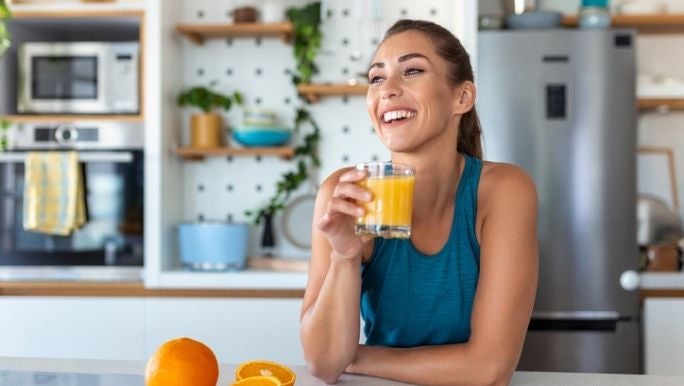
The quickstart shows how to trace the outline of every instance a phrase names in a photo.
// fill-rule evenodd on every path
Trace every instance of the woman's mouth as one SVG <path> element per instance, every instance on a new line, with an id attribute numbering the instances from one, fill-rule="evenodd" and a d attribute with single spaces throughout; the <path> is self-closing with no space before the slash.
<path id="1" fill-rule="evenodd" d="M 404 122 L 415 117 L 418 113 L 416 111 L 401 109 L 395 110 L 385 112 L 382 116 L 382 122 L 386 124 L 391 124 L 395 123 Z"/>

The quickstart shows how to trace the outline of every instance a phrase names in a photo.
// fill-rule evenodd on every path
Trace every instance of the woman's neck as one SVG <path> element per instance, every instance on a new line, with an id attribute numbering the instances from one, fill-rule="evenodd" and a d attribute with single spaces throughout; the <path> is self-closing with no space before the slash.
<path id="1" fill-rule="evenodd" d="M 430 219 L 437 215 L 442 214 L 449 208 L 453 207 L 455 195 L 465 162 L 465 158 L 454 149 L 453 151 L 433 154 L 429 156 L 415 157 L 403 154 L 393 154 L 391 159 L 395 162 L 409 165 L 415 168 L 415 177 L 413 211 L 417 221 L 423 218 Z"/>

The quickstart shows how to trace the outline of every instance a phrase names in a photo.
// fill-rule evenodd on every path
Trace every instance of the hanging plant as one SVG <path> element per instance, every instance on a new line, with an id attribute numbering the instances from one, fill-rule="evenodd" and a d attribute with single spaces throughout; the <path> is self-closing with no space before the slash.
<path id="1" fill-rule="evenodd" d="M 0 59 L 11 44 L 9 32 L 6 27 L 5 20 L 10 18 L 11 14 L 9 9 L 6 4 L 6 0 L 0 0 Z"/>
<path id="2" fill-rule="evenodd" d="M 321 2 L 316 2 L 302 8 L 292 7 L 287 10 L 287 17 L 293 25 L 294 34 L 293 41 L 294 56 L 296 61 L 296 72 L 293 76 L 293 82 L 296 86 L 301 83 L 309 83 L 313 77 L 318 71 L 314 61 L 320 48 L 322 40 L 322 34 L 320 30 L 321 17 L 320 19 L 321 6 Z"/>
<path id="3" fill-rule="evenodd" d="M 299 107 L 296 112 L 294 124 L 294 133 L 299 133 L 303 127 L 307 126 L 311 129 L 302 139 L 302 143 L 295 148 L 294 152 L 295 170 L 284 173 L 276 184 L 276 193 L 265 205 L 253 211 L 246 211 L 245 214 L 249 217 L 254 216 L 254 223 L 258 225 L 265 216 L 272 216 L 284 208 L 291 194 L 310 178 L 311 169 L 321 166 L 318 151 L 320 139 L 320 129 L 308 110 L 303 107 Z M 320 19 L 321 2 L 315 2 L 303 7 L 292 7 L 287 10 L 287 17 L 293 25 L 293 50 L 296 63 L 296 70 L 292 75 L 292 81 L 295 86 L 301 83 L 309 83 L 318 70 L 314 62 L 321 45 L 322 37 L 320 30 L 321 17 Z M 304 102 L 308 103 L 303 97 Z"/>
<path id="4" fill-rule="evenodd" d="M 6 4 L 5 0 L 0 0 L 0 59 L 11 45 L 10 35 L 5 23 L 5 21 L 11 17 L 11 14 Z M 6 120 L 0 118 L 0 151 L 6 150 L 8 146 L 8 131 L 11 124 Z"/>
<path id="5" fill-rule="evenodd" d="M 249 217 L 254 216 L 254 221 L 258 226 L 264 216 L 272 216 L 279 211 L 284 209 L 285 205 L 291 194 L 310 178 L 310 170 L 311 168 L 320 166 L 320 159 L 318 155 L 318 148 L 320 140 L 320 130 L 317 124 L 306 109 L 300 108 L 297 111 L 294 126 L 294 132 L 299 132 L 304 125 L 311 125 L 311 132 L 304 137 L 301 144 L 294 148 L 294 158 L 296 161 L 296 169 L 282 174 L 280 179 L 276 184 L 276 192 L 274 196 L 269 199 L 268 203 L 255 211 L 246 211 L 245 214 Z"/>

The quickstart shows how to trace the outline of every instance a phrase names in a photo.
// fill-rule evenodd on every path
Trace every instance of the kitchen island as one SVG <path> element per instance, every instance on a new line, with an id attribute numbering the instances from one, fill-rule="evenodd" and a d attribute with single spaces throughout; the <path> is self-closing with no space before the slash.
<path id="1" fill-rule="evenodd" d="M 138 382 L 142 386 L 145 363 L 141 361 L 122 361 L 71 359 L 54 359 L 32 358 L 0 357 L 0 380 L 3 376 L 10 377 L 8 371 L 100 374 L 114 374 L 135 375 L 132 385 Z M 518 385 L 541 386 L 554 385 L 573 386 L 587 385 L 616 386 L 667 386 L 684 385 L 684 377 L 670 376 L 638 375 L 563 373 L 537 372 L 517 372 L 509 385 Z M 338 385 L 359 385 L 380 386 L 403 385 L 403 383 L 377 378 L 345 374 L 339 380 Z M 296 385 L 303 386 L 324 385 L 324 383 L 310 375 L 305 366 L 290 366 L 297 374 Z M 219 386 L 230 385 L 234 375 L 235 364 L 221 364 Z M 127 377 L 126 381 L 131 381 L 131 377 Z M 24 384 L 12 385 L 15 386 L 24 386 Z"/>

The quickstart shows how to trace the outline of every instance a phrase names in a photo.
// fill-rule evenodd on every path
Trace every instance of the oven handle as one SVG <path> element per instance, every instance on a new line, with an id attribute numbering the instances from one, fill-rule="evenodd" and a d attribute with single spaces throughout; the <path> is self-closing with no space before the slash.
<path id="1" fill-rule="evenodd" d="M 123 152 L 119 151 L 115 152 L 100 151 L 96 152 L 79 152 L 79 162 L 105 162 L 109 163 L 113 162 L 118 163 L 131 163 L 133 160 L 133 156 L 132 152 Z M 0 163 L 24 162 L 26 158 L 26 152 L 0 152 Z"/>

